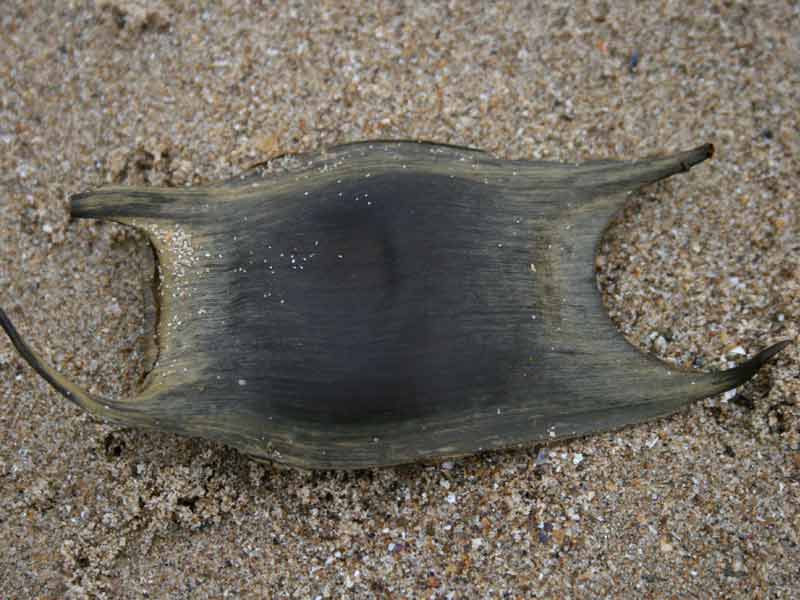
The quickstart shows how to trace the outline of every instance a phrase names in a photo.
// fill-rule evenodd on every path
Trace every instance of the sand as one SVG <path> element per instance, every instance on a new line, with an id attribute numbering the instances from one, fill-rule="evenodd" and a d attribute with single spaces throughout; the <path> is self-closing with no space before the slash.
<path id="1" fill-rule="evenodd" d="M 725 368 L 779 339 L 798 340 L 800 314 L 800 14 L 796 2 L 522 3 L 385 3 L 356 12 L 342 3 L 64 1 L 38 4 L 15 0 L 0 3 L 0 302 L 34 349 L 93 393 L 120 398 L 134 393 L 142 375 L 143 305 L 141 287 L 142 238 L 120 225 L 68 221 L 67 195 L 108 183 L 168 185 L 200 184 L 231 176 L 279 154 L 367 138 L 417 138 L 482 147 L 503 158 L 631 158 L 715 143 L 714 160 L 631 197 L 600 249 L 598 280 L 613 319 L 633 344 L 678 366 L 710 370 Z M 574 441 L 436 463 L 356 473 L 309 473 L 258 464 L 221 445 L 105 425 L 69 404 L 31 371 L 3 337 L 0 341 L 0 598 L 406 597 L 411 598 L 796 597 L 800 576 L 800 351 L 795 343 L 736 394 L 709 398 L 668 419 Z"/>

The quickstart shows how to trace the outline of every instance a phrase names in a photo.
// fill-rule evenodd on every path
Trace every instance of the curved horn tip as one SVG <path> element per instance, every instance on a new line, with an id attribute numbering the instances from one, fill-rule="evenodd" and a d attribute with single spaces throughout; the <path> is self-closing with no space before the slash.
<path id="1" fill-rule="evenodd" d="M 712 158 L 715 153 L 715 146 L 711 143 L 707 143 L 700 146 L 696 149 L 698 152 L 703 154 L 703 160 Z"/>
<path id="2" fill-rule="evenodd" d="M 26 349 L 25 345 L 15 327 L 1 306 L 0 308 L 0 327 L 6 334 L 14 347 L 27 360 L 24 350 Z"/>
<path id="3" fill-rule="evenodd" d="M 773 344 L 759 353 L 745 364 L 752 363 L 758 368 L 780 352 L 789 345 L 791 344 L 791 340 L 785 339 Z"/>
<path id="4" fill-rule="evenodd" d="M 684 171 L 688 171 L 692 167 L 713 157 L 716 149 L 712 143 L 706 143 L 685 152 L 679 154 L 675 156 L 681 158 L 682 165 Z"/>
<path id="5" fill-rule="evenodd" d="M 782 340 L 768 347 L 760 352 L 750 359 L 739 365 L 726 371 L 720 372 L 721 382 L 731 388 L 736 387 L 744 383 L 755 375 L 758 370 L 768 361 L 790 344 L 791 340 Z"/>

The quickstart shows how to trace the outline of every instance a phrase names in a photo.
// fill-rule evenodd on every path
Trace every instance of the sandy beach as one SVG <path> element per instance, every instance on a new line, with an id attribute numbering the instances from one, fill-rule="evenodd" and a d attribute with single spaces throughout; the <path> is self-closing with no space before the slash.
<path id="1" fill-rule="evenodd" d="M 0 598 L 793 598 L 800 585 L 800 10 L 795 2 L 380 2 L 355 9 L 345 2 L 221 2 L 89 0 L 32 3 L 8 0 L 0 4 L 0 304 L 32 347 L 61 372 L 97 395 L 119 399 L 135 395 L 144 374 L 144 237 L 123 225 L 69 219 L 68 195 L 109 184 L 187 186 L 220 181 L 287 152 L 310 152 L 339 143 L 368 139 L 420 139 L 482 148 L 501 158 L 568 160 L 645 157 L 714 143 L 714 159 L 633 195 L 607 232 L 597 257 L 598 284 L 612 320 L 633 345 L 679 367 L 710 371 L 728 368 L 783 338 L 795 341 L 743 388 L 692 404 L 670 418 L 591 437 L 458 459 L 358 472 L 308 472 L 254 462 L 224 445 L 103 424 L 70 404 L 34 373 L 0 334 Z"/>

